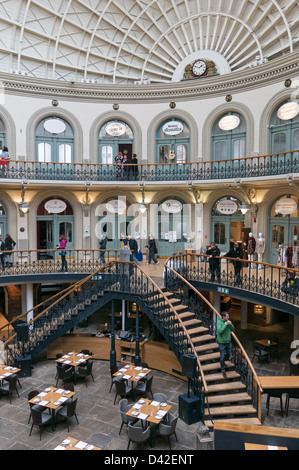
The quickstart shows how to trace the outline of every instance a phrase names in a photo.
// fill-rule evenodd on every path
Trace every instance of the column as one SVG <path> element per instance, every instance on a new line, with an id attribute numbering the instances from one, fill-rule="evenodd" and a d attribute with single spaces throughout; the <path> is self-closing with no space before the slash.
<path id="1" fill-rule="evenodd" d="M 115 307 L 114 300 L 112 300 L 111 305 L 111 341 L 110 360 L 110 366 L 116 365 L 116 359 L 115 340 Z"/>

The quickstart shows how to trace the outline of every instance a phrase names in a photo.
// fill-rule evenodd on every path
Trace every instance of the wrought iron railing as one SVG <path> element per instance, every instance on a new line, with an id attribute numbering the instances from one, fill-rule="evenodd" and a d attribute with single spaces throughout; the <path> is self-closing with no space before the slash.
<path id="1" fill-rule="evenodd" d="M 250 261 L 246 259 L 238 259 L 223 257 L 214 257 L 219 259 L 219 270 L 211 271 L 210 260 L 210 256 L 203 254 L 189 254 L 183 253 L 170 258 L 168 262 L 169 266 L 182 275 L 191 282 L 195 281 L 216 284 L 224 287 L 238 289 L 243 292 L 248 292 L 262 295 L 266 297 L 284 302 L 295 307 L 299 306 L 298 296 L 299 290 L 294 289 L 290 286 L 285 286 L 286 277 L 288 272 L 294 273 L 296 277 L 299 276 L 299 270 L 290 267 L 275 265 L 257 261 Z M 235 266 L 236 261 L 242 265 L 240 272 L 236 271 Z"/>
<path id="2" fill-rule="evenodd" d="M 150 182 L 155 181 L 195 181 L 246 178 L 252 178 L 299 173 L 299 149 L 287 152 L 236 159 L 182 163 L 141 163 L 136 165 L 125 164 L 123 173 L 117 172 L 117 164 L 75 163 L 43 162 L 10 160 L 0 173 L 0 179 L 32 180 L 87 181 L 93 182 L 138 181 Z"/>
<path id="3" fill-rule="evenodd" d="M 198 320 L 201 320 L 203 326 L 209 329 L 211 335 L 216 338 L 217 334 L 217 321 L 220 317 L 219 313 L 211 303 L 189 282 L 176 270 L 180 271 L 181 265 L 177 261 L 177 257 L 175 256 L 168 259 L 165 265 L 165 285 L 166 289 L 174 293 L 175 297 L 179 299 L 184 304 L 188 306 L 188 310 L 194 312 Z M 232 356 L 230 360 L 234 363 L 235 369 L 240 376 L 241 382 L 246 386 L 246 390 L 251 398 L 253 406 L 258 410 L 258 401 L 257 386 L 262 394 L 262 388 L 255 370 L 245 350 L 235 334 L 236 333 L 232 333 Z M 205 402 L 209 411 L 208 394 L 208 389 L 204 387 L 194 393 L 198 395 L 205 393 L 201 403 Z M 204 376 L 200 362 L 200 358 L 198 358 L 198 365 L 202 375 Z M 192 386 L 196 388 L 198 384 L 195 382 Z M 170 266 L 171 264 L 176 268 L 174 269 Z"/>
<path id="4" fill-rule="evenodd" d="M 16 250 L 3 252 L 3 264 L 1 272 L 2 276 L 9 276 L 43 274 L 57 274 L 62 272 L 63 268 L 61 256 L 61 249 L 49 249 L 47 250 Z M 101 267 L 102 263 L 100 256 L 101 253 L 104 253 L 105 263 L 115 259 L 119 256 L 119 250 L 115 249 L 104 250 L 94 249 L 90 250 L 70 249 L 65 249 L 65 255 L 67 266 L 67 272 L 71 274 L 92 273 Z"/>

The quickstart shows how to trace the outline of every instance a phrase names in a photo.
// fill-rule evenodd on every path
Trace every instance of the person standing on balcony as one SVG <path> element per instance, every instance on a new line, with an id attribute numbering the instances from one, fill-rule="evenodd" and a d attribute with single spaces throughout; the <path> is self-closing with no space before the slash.
<path id="1" fill-rule="evenodd" d="M 137 155 L 135 154 L 133 154 L 131 170 L 132 178 L 133 180 L 137 180 L 138 172 L 138 162 Z"/>
<path id="2" fill-rule="evenodd" d="M 132 238 L 131 235 L 128 235 L 127 237 L 129 245 L 130 251 L 131 249 L 132 257 L 133 261 L 138 265 L 139 265 L 139 263 L 136 256 L 138 251 L 138 245 L 136 239 Z"/>
<path id="3" fill-rule="evenodd" d="M 105 234 L 102 234 L 100 242 L 100 250 L 106 250 L 108 238 L 107 237 Z M 104 255 L 105 255 L 105 251 L 100 251 L 100 258 L 102 262 L 103 266 L 106 263 Z"/>
<path id="4" fill-rule="evenodd" d="M 65 236 L 64 235 L 60 235 L 60 242 L 59 246 L 56 247 L 61 250 L 59 252 L 59 253 L 61 257 L 61 262 L 62 264 L 60 272 L 64 272 L 63 271 L 67 272 L 68 270 L 66 258 L 66 250 L 67 240 Z"/>
<path id="5" fill-rule="evenodd" d="M 9 156 L 8 148 L 5 146 L 4 145 L 1 157 L 1 164 L 2 172 L 2 176 L 7 176 L 8 170 L 7 172 L 8 161 L 10 157 Z"/>
<path id="6" fill-rule="evenodd" d="M 214 282 L 215 280 L 215 272 L 217 277 L 217 281 L 220 282 L 220 258 L 219 258 L 221 253 L 215 242 L 211 242 L 209 247 L 207 247 L 206 254 L 209 255 L 209 269 L 211 273 L 211 281 Z"/>
<path id="7" fill-rule="evenodd" d="M 115 156 L 116 170 L 116 176 L 117 180 L 124 180 L 125 178 L 125 164 L 127 161 L 127 157 L 121 153 L 120 151 L 116 157 Z"/>
<path id="8" fill-rule="evenodd" d="M 225 361 L 229 361 L 231 358 L 232 350 L 231 333 L 236 329 L 230 320 L 228 312 L 225 311 L 221 313 L 221 317 L 217 321 L 217 341 L 219 345 L 220 357 L 220 361 L 221 371 L 224 377 L 224 378 L 228 378 L 225 370 L 226 364 L 225 366 Z"/>
<path id="9" fill-rule="evenodd" d="M 149 255 L 148 262 L 149 266 L 151 264 L 151 260 L 153 260 L 155 264 L 157 264 L 159 263 L 156 258 L 155 255 L 158 251 L 156 244 L 156 243 L 155 239 L 151 236 L 148 243 Z"/>
<path id="10" fill-rule="evenodd" d="M 2 239 L 2 237 L 0 237 L 0 258 L 2 270 L 3 272 L 5 269 L 5 259 L 4 261 L 5 255 L 5 245 Z"/>
<path id="11" fill-rule="evenodd" d="M 5 251 L 8 251 L 11 252 L 6 255 L 6 266 L 7 266 L 11 267 L 13 263 L 13 255 L 12 251 L 16 245 L 15 241 L 11 238 L 10 234 L 7 234 L 5 238 L 5 243 L 4 241 L 5 247 Z"/>
<path id="12" fill-rule="evenodd" d="M 242 284 L 241 277 L 241 272 L 243 265 L 242 261 L 243 257 L 243 252 L 242 248 L 237 241 L 235 243 L 234 241 L 234 246 L 229 250 L 230 251 L 223 256 L 225 257 L 234 258 L 233 265 L 234 263 L 235 275 L 235 282 L 237 286 L 241 285 Z"/>

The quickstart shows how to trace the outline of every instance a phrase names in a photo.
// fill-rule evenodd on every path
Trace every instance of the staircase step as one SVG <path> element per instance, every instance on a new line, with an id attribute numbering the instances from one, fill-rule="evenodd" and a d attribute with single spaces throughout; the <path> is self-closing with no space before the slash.
<path id="1" fill-rule="evenodd" d="M 196 328 L 188 329 L 188 331 L 189 335 L 201 333 L 201 328 L 203 327 L 198 327 Z"/>
<path id="2" fill-rule="evenodd" d="M 205 416 L 209 416 L 209 414 L 213 416 L 211 417 L 217 416 L 238 415 L 256 414 L 257 410 L 251 405 L 240 405 L 238 406 L 229 406 L 209 407 L 211 408 L 205 410 Z"/>
<path id="3" fill-rule="evenodd" d="M 195 317 L 195 314 L 193 312 L 187 311 L 185 312 L 179 313 L 179 315 L 181 319 L 191 317 Z M 196 320 L 199 321 L 201 323 L 202 323 L 201 320 Z"/>
<path id="4" fill-rule="evenodd" d="M 187 326 L 192 326 L 194 325 L 199 326 L 202 322 L 198 320 L 195 318 L 193 319 L 192 319 L 184 321 L 184 325 Z"/>
<path id="5" fill-rule="evenodd" d="M 251 401 L 251 397 L 247 394 L 249 393 L 243 392 L 245 393 L 238 393 L 222 395 L 217 395 L 209 397 L 208 398 L 208 404 L 211 405 L 229 403 Z"/>
<path id="6" fill-rule="evenodd" d="M 208 393 L 223 392 L 225 392 L 231 390 L 242 390 L 246 389 L 246 387 L 242 382 L 236 381 L 232 381 L 234 382 L 227 382 L 219 384 L 216 384 L 208 386 Z"/>
<path id="7" fill-rule="evenodd" d="M 210 374 L 206 374 L 205 377 L 206 382 L 217 381 L 221 380 L 225 380 L 222 373 L 220 372 L 221 373 Z M 235 371 L 228 371 L 226 372 L 227 376 L 227 379 L 231 379 L 240 378 L 240 375 Z"/>
<path id="8" fill-rule="evenodd" d="M 228 418 L 230 419 L 214 420 L 214 422 L 213 422 L 209 420 L 205 420 L 205 425 L 209 427 L 211 430 L 214 426 L 214 423 L 219 422 L 225 422 L 241 424 L 245 424 L 252 425 L 261 426 L 262 424 L 258 418 Z"/>
<path id="9" fill-rule="evenodd" d="M 191 338 L 193 344 L 198 343 L 196 342 L 201 342 L 215 340 L 215 337 L 209 334 L 205 334 L 207 335 L 202 335 L 195 338 Z"/>
<path id="10" fill-rule="evenodd" d="M 199 352 L 218 349 L 219 348 L 218 343 L 209 343 L 204 345 L 198 346 L 195 347 L 196 352 Z"/>
<path id="11" fill-rule="evenodd" d="M 209 329 L 204 327 L 199 327 L 197 332 L 198 334 L 205 333 L 208 331 L 209 331 Z M 191 338 L 193 343 L 195 344 L 196 342 L 200 342 L 202 336 L 197 336 L 199 337 L 195 337 Z M 187 330 L 190 335 L 189 331 L 191 330 Z M 215 339 L 214 336 L 213 339 Z"/>
<path id="12" fill-rule="evenodd" d="M 213 360 L 221 358 L 220 357 L 220 352 L 218 351 L 219 352 L 209 353 L 211 354 L 198 355 L 199 361 L 200 359 L 201 365 L 204 362 Z"/>
<path id="13" fill-rule="evenodd" d="M 186 306 L 182 304 L 181 304 L 177 306 L 172 307 L 176 310 L 175 311 L 179 312 L 179 311 L 187 309 L 187 306 Z"/>
<path id="14" fill-rule="evenodd" d="M 202 370 L 205 372 L 217 370 L 221 369 L 221 367 L 220 362 L 212 362 L 212 363 L 204 365 L 202 365 Z M 226 361 L 225 363 L 228 368 L 234 367 L 234 365 L 232 362 Z"/>

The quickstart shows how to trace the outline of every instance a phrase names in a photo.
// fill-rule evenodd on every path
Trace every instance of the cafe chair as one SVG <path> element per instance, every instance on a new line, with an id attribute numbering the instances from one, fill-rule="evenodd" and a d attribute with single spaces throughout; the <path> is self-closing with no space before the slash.
<path id="1" fill-rule="evenodd" d="M 73 383 L 64 383 L 63 386 L 64 384 L 64 389 L 69 391 L 74 392 L 74 390 L 75 388 Z M 69 397 L 66 401 L 61 404 L 61 406 L 65 406 L 72 402 L 73 401 L 73 397 Z"/>
<path id="2" fill-rule="evenodd" d="M 132 387 L 132 386 L 127 385 L 124 381 L 122 382 L 117 381 L 115 382 L 116 392 L 114 401 L 114 405 L 115 404 L 117 396 L 119 395 L 121 398 L 125 398 L 128 396 L 132 395 L 133 390 Z"/>
<path id="3" fill-rule="evenodd" d="M 268 352 L 264 350 L 262 346 L 256 343 L 255 342 L 254 348 L 255 348 L 252 360 L 253 363 L 254 358 L 257 357 L 259 358 L 259 363 L 261 367 L 261 361 L 263 360 L 267 360 L 265 361 L 269 362 L 269 354 Z"/>
<path id="4" fill-rule="evenodd" d="M 12 374 L 17 376 L 17 384 L 18 384 L 20 388 L 22 388 L 21 381 L 20 383 L 19 376 L 19 372 Z M 13 367 L 20 368 L 18 363 L 12 363 L 11 367 L 12 366 Z M 3 380 L 7 381 L 9 380 L 9 377 L 8 377 Z"/>
<path id="5" fill-rule="evenodd" d="M 29 436 L 31 436 L 33 427 L 35 426 L 39 426 L 40 432 L 40 441 L 41 439 L 42 428 L 47 425 L 50 424 L 52 425 L 52 431 L 54 432 L 53 418 L 51 414 L 48 414 L 44 413 L 37 408 L 37 406 L 33 406 L 31 409 L 32 423 L 30 432 Z"/>
<path id="6" fill-rule="evenodd" d="M 159 393 L 154 393 L 153 398 L 154 401 L 157 401 L 161 403 L 166 403 L 167 401 L 167 396 L 163 393 L 161 393 L 157 392 Z"/>
<path id="7" fill-rule="evenodd" d="M 126 414 L 132 406 L 128 404 L 128 400 L 125 398 L 120 400 L 119 405 L 120 412 L 122 421 L 119 433 L 120 434 L 122 430 L 124 424 L 128 426 L 128 422 L 129 423 L 135 424 L 138 420 L 138 418 L 136 418 L 129 416 Z"/>
<path id="8" fill-rule="evenodd" d="M 125 380 L 121 377 L 113 376 L 114 373 L 118 372 L 118 370 L 119 370 L 117 365 L 112 365 L 110 368 L 111 380 L 111 384 L 109 392 L 110 393 L 113 386 L 115 382 L 124 382 Z"/>
<path id="9" fill-rule="evenodd" d="M 269 349 L 269 353 L 273 361 L 275 360 L 275 357 L 280 358 L 279 349 L 279 338 L 273 338 L 273 343 L 278 343 L 276 344 L 270 345 Z"/>
<path id="10" fill-rule="evenodd" d="M 4 395 L 8 395 L 10 399 L 10 404 L 11 402 L 11 398 L 14 392 L 16 392 L 18 397 L 19 397 L 19 394 L 17 388 L 17 377 L 16 375 L 12 375 L 7 382 L 0 386 L 0 400 L 3 394 Z"/>
<path id="11" fill-rule="evenodd" d="M 267 416 L 269 416 L 270 404 L 270 398 L 279 398 L 280 400 L 280 404 L 282 417 L 283 417 L 284 411 L 282 401 L 282 397 L 283 393 L 282 392 L 278 392 L 272 391 L 268 393 L 266 404 L 267 414 Z"/>
<path id="12" fill-rule="evenodd" d="M 34 405 L 35 407 L 35 409 L 40 411 L 42 412 L 46 410 L 46 407 L 38 405 L 39 404 L 29 403 L 30 411 L 30 413 L 28 423 L 29 425 L 31 418 L 31 410 Z M 37 396 L 40 392 L 36 390 L 32 390 L 34 391 L 29 392 L 28 397 L 28 401 L 32 399 Z"/>
<path id="13" fill-rule="evenodd" d="M 127 449 L 128 451 L 131 443 L 132 442 L 138 444 L 143 444 L 149 440 L 151 433 L 151 429 L 149 425 L 145 430 L 143 427 L 139 426 L 135 426 L 131 423 L 128 423 L 128 437 L 129 439 Z"/>
<path id="14" fill-rule="evenodd" d="M 84 378 L 84 380 L 87 388 L 87 383 L 86 378 L 91 376 L 91 377 L 94 383 L 94 378 L 92 372 L 93 362 L 89 362 L 85 364 L 87 365 L 85 366 L 79 366 L 78 368 L 78 372 L 77 377 L 80 378 Z"/>
<path id="15" fill-rule="evenodd" d="M 156 431 L 156 435 L 162 437 L 167 438 L 170 450 L 171 450 L 171 447 L 170 436 L 174 435 L 177 442 L 179 442 L 178 441 L 176 433 L 176 427 L 178 419 L 178 416 L 174 417 L 173 415 L 167 423 L 163 422 L 160 423 Z"/>
<path id="16" fill-rule="evenodd" d="M 60 379 L 62 381 L 64 382 L 68 382 L 70 380 L 74 380 L 75 376 L 75 374 L 72 367 L 70 367 L 67 369 L 58 366 L 56 368 L 57 373 L 56 388 Z"/>
<path id="17" fill-rule="evenodd" d="M 141 362 L 137 365 L 140 367 L 145 368 L 149 368 L 148 364 L 144 362 Z M 146 374 L 146 376 L 141 378 L 139 382 L 146 382 L 148 380 L 148 376 Z"/>
<path id="18" fill-rule="evenodd" d="M 68 433 L 69 431 L 69 420 L 74 417 L 75 417 L 78 425 L 79 425 L 78 416 L 77 418 L 76 410 L 77 402 L 77 398 L 72 401 L 72 402 L 58 410 L 56 414 L 56 421 L 57 421 L 61 418 L 66 421 L 68 428 Z"/>
<path id="19" fill-rule="evenodd" d="M 134 389 L 134 394 L 141 394 L 145 396 L 149 393 L 151 394 L 152 398 L 153 398 L 152 388 L 153 376 L 152 376 L 145 382 L 139 382 Z"/>

